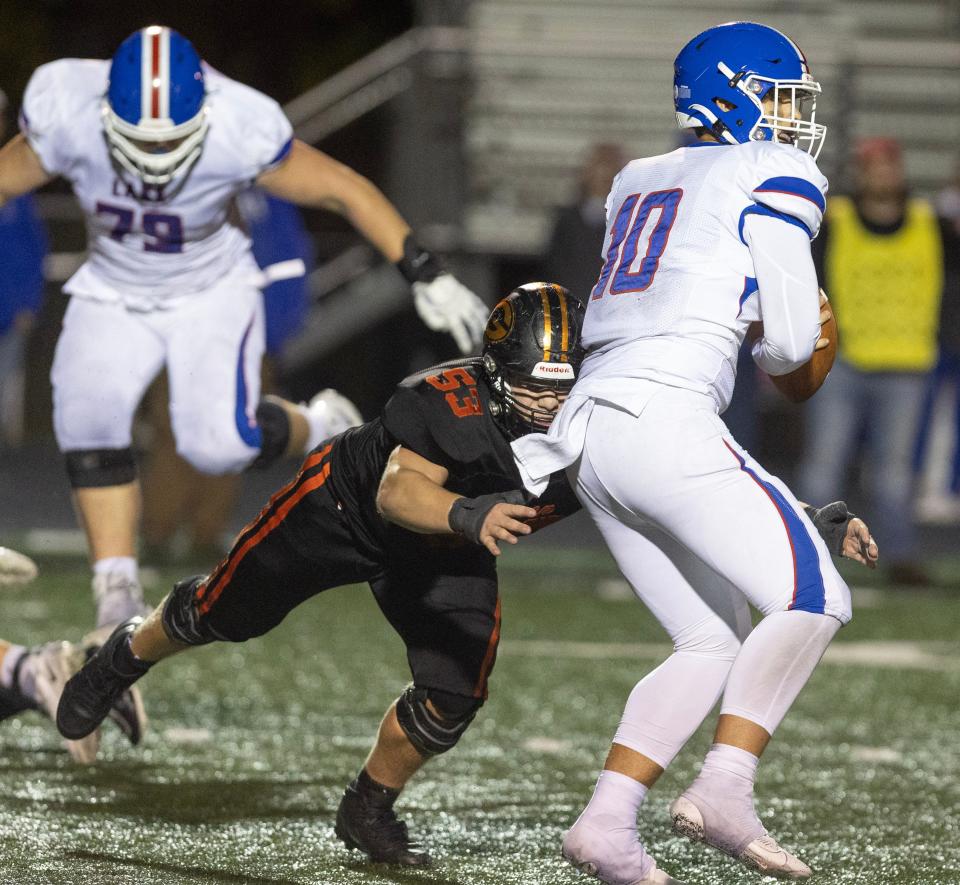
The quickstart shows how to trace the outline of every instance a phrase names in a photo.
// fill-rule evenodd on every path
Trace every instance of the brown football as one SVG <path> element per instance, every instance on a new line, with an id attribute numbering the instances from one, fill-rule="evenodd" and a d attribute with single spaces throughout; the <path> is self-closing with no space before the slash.
<path id="1" fill-rule="evenodd" d="M 816 350 L 809 361 L 790 373 L 778 376 L 770 376 L 772 381 L 777 388 L 790 402 L 799 403 L 806 401 L 821 387 L 832 367 L 836 356 L 838 344 L 838 330 L 835 318 L 832 314 L 830 318 L 821 328 L 820 338 L 829 338 L 828 346 L 820 350 Z M 750 340 L 755 340 L 762 332 L 762 323 L 753 323 L 750 332 Z"/>

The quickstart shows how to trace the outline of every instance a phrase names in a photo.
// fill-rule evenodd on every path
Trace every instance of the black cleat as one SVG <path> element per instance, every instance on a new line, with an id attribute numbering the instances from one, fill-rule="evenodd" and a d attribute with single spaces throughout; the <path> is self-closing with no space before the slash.
<path id="1" fill-rule="evenodd" d="M 429 867 L 432 862 L 430 855 L 415 842 L 410 840 L 406 823 L 398 819 L 392 807 L 393 797 L 360 792 L 355 781 L 347 786 L 338 808 L 335 827 L 335 835 L 350 848 L 356 848 L 366 853 L 373 862 L 415 867 Z"/>
<path id="2" fill-rule="evenodd" d="M 150 665 L 136 660 L 129 649 L 128 638 L 142 621 L 141 617 L 134 617 L 120 624 L 101 647 L 90 657 L 79 671 L 65 684 L 56 713 L 56 725 L 62 736 L 72 740 L 78 740 L 93 732 L 111 712 L 127 690 L 149 669 Z"/>
<path id="3" fill-rule="evenodd" d="M 136 746 L 141 742 L 147 729 L 148 721 L 141 694 L 137 686 L 133 685 L 119 696 L 109 711 L 109 718 L 120 729 L 131 745 Z M 103 640 L 109 638 L 110 634 L 103 636 L 103 629 L 99 628 L 83 638 L 84 662 L 89 661 L 96 653 L 102 645 Z"/>

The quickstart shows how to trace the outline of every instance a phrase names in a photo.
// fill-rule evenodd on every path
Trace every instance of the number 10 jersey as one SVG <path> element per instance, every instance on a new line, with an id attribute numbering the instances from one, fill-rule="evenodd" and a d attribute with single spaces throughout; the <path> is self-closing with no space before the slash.
<path id="1" fill-rule="evenodd" d="M 256 271 L 246 233 L 231 218 L 232 199 L 262 173 L 283 162 L 292 144 L 292 128 L 278 105 L 268 97 L 205 66 L 209 128 L 200 157 L 190 170 L 162 188 L 150 187 L 119 172 L 111 158 L 101 122 L 102 103 L 107 87 L 109 61 L 64 59 L 41 66 L 34 72 L 24 96 L 21 128 L 46 171 L 69 179 L 85 216 L 88 236 L 88 259 L 64 287 L 69 294 L 106 302 L 120 302 L 137 311 L 168 307 L 192 293 L 206 290 L 248 261 L 252 276 Z"/>
<path id="2" fill-rule="evenodd" d="M 811 239 L 817 234 L 825 205 L 826 181 L 809 155 L 789 145 L 755 142 L 737 145 L 701 142 L 660 156 L 632 161 L 617 175 L 607 202 L 607 224 L 602 271 L 588 301 L 582 337 L 588 353 L 574 391 L 627 406 L 633 379 L 647 379 L 711 395 L 722 412 L 732 396 L 738 351 L 750 323 L 761 318 L 753 260 L 743 230 L 750 215 L 769 216 L 804 229 Z"/>

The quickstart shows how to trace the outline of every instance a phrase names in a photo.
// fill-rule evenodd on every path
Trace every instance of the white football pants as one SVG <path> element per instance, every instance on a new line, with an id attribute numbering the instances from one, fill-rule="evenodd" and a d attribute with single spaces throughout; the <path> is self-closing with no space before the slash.
<path id="1" fill-rule="evenodd" d="M 147 388 L 165 365 L 169 376 L 171 422 L 179 454 L 200 471 L 211 474 L 235 472 L 245 467 L 259 452 L 262 438 L 254 416 L 259 399 L 261 362 L 265 346 L 265 328 L 261 291 L 251 282 L 251 268 L 246 263 L 211 289 L 190 295 L 173 307 L 145 312 L 130 311 L 123 305 L 74 296 L 68 305 L 52 368 L 55 434 L 61 451 L 129 447 L 133 415 Z"/>
<path id="2" fill-rule="evenodd" d="M 790 491 L 735 443 L 708 396 L 665 386 L 648 400 L 639 417 L 598 400 L 589 419 L 581 459 L 570 470 L 578 495 L 601 531 L 622 573 L 674 641 L 674 654 L 635 687 L 615 740 L 666 767 L 718 700 L 751 627 L 748 602 L 765 615 L 794 611 L 816 614 L 792 619 L 788 626 L 803 635 L 811 632 L 811 624 L 836 619 L 808 653 L 813 663 L 791 668 L 781 655 L 750 652 L 750 667 L 786 668 L 784 685 L 757 673 L 758 697 L 742 696 L 724 700 L 724 706 L 773 732 L 838 626 L 851 618 L 850 592 L 831 562 L 829 551 Z"/>

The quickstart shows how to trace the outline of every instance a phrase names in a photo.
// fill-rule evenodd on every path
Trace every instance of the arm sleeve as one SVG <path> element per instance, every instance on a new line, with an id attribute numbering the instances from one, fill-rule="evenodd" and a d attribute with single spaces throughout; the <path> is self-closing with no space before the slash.
<path id="1" fill-rule="evenodd" d="M 819 335 L 819 299 L 816 273 L 810 251 L 809 237 L 795 226 L 784 224 L 778 219 L 757 215 L 749 218 L 744 227 L 744 236 L 754 261 L 764 333 L 754 344 L 752 352 L 755 363 L 770 375 L 787 374 L 809 360 Z"/>
<path id="2" fill-rule="evenodd" d="M 64 81 L 64 61 L 48 63 L 36 69 L 29 81 L 24 94 L 19 121 L 21 130 L 40 161 L 45 171 L 51 174 L 63 174 L 69 163 L 64 151 L 69 142 L 62 137 L 63 99 L 68 93 L 69 86 Z"/>

